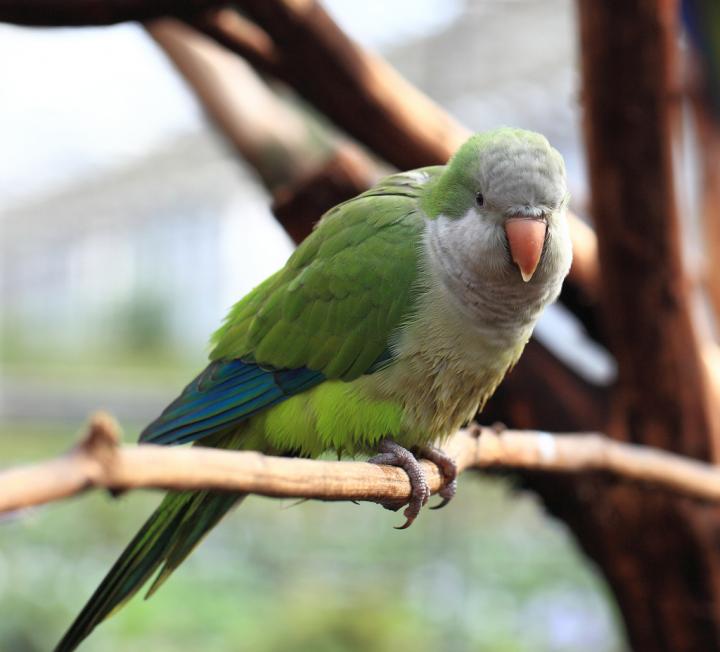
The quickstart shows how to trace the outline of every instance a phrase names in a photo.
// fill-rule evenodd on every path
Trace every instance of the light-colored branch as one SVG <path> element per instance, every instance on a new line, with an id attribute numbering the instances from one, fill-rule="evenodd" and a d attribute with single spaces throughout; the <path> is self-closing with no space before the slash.
<path id="1" fill-rule="evenodd" d="M 259 174 L 265 186 L 272 192 L 299 177 L 306 176 L 322 165 L 328 156 L 329 143 L 323 145 L 300 113 L 279 99 L 246 62 L 198 31 L 173 18 L 164 18 L 144 24 L 148 33 L 163 50 L 197 95 L 202 105 L 222 132 Z"/>
<path id="2" fill-rule="evenodd" d="M 409 497 L 410 487 L 406 473 L 394 467 L 372 465 L 365 462 L 341 462 L 267 456 L 254 452 L 240 452 L 198 447 L 172 448 L 151 445 L 119 446 L 118 428 L 108 416 L 100 414 L 94 417 L 84 438 L 78 446 L 62 457 L 41 463 L 0 472 L 0 514 L 65 498 L 92 488 L 103 488 L 115 491 L 143 488 L 174 490 L 205 489 L 233 491 L 277 497 L 380 501 L 403 499 Z M 460 471 L 472 468 L 489 468 L 573 473 L 607 472 L 624 479 L 647 483 L 687 496 L 713 501 L 720 500 L 720 468 L 654 449 L 617 442 L 598 434 L 553 435 L 534 431 L 496 431 L 473 426 L 456 433 L 443 448 L 455 459 Z M 422 461 L 431 490 L 436 493 L 444 481 L 438 468 L 428 461 Z"/>

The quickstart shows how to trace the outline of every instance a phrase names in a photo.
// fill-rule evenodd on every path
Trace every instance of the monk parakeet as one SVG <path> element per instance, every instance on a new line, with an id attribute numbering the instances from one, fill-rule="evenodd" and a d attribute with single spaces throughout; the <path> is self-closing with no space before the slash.
<path id="1" fill-rule="evenodd" d="M 282 268 L 237 303 L 213 338 L 209 364 L 141 435 L 139 441 L 166 445 L 196 442 L 200 445 L 312 457 L 328 451 L 351 455 L 376 453 L 371 462 L 401 466 L 409 475 L 413 491 L 405 515 L 409 526 L 430 496 L 423 472 L 411 450 L 437 461 L 446 478 L 443 504 L 453 496 L 455 465 L 430 444 L 444 439 L 475 415 L 519 357 L 543 308 L 557 298 L 572 260 L 566 213 L 567 196 L 563 158 L 542 135 L 518 129 L 503 128 L 472 136 L 447 164 L 391 175 L 366 192 L 329 210 Z M 59 651 L 72 650 L 104 618 L 133 595 L 159 569 L 149 594 L 155 591 L 226 512 L 244 497 L 238 494 L 205 491 L 169 493 L 117 561 L 57 647 Z"/>

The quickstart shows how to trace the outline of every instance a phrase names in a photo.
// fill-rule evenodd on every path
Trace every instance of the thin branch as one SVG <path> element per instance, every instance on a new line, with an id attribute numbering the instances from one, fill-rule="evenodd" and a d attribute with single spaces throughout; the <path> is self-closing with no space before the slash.
<path id="1" fill-rule="evenodd" d="M 330 147 L 312 131 L 308 122 L 297 110 L 281 100 L 259 77 L 247 63 L 210 38 L 183 22 L 170 18 L 145 23 L 148 33 L 163 50 L 194 91 L 205 110 L 242 156 L 259 174 L 263 183 L 271 193 L 301 177 L 309 175 L 324 163 Z"/>
<path id="2" fill-rule="evenodd" d="M 212 0 L 24 0 L 0 0 L 0 21 L 21 25 L 42 27 L 75 26 L 91 26 L 108 25 L 128 21 L 143 21 L 167 15 L 189 15 L 213 6 L 224 5 L 228 1 Z"/>
<path id="3" fill-rule="evenodd" d="M 172 448 L 151 445 L 120 446 L 117 426 L 107 415 L 97 414 L 91 422 L 87 434 L 78 446 L 62 457 L 41 463 L 0 472 L 0 514 L 66 498 L 92 488 L 103 488 L 115 491 L 144 488 L 172 490 L 208 489 L 249 493 L 275 497 L 379 501 L 409 498 L 410 486 L 405 472 L 393 467 L 372 465 L 364 462 L 338 462 L 267 456 L 254 452 L 240 452 L 198 447 Z M 567 473 L 608 472 L 625 479 L 656 485 L 667 490 L 703 500 L 720 501 L 720 469 L 676 455 L 649 448 L 617 442 L 598 434 L 553 435 L 534 431 L 496 431 L 472 426 L 455 434 L 443 448 L 455 459 L 460 471 L 472 468 L 518 469 Z M 443 480 L 439 468 L 427 461 L 422 461 L 433 494 L 441 488 Z"/>

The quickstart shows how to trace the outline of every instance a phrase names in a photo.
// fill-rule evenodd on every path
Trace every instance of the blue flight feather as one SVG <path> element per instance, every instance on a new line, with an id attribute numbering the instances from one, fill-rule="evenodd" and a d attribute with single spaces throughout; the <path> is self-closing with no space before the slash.
<path id="1" fill-rule="evenodd" d="M 325 377 L 321 372 L 304 368 L 285 370 L 264 368 L 253 362 L 238 360 L 214 361 L 186 387 L 180 396 L 167 407 L 160 416 L 141 433 L 140 442 L 168 445 L 186 443 L 208 436 L 247 419 L 260 411 L 324 381 Z"/>

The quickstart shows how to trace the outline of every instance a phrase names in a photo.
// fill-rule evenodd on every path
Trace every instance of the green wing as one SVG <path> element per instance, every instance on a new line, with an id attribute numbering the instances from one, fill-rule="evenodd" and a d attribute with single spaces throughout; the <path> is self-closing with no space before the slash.
<path id="1" fill-rule="evenodd" d="M 224 326 L 215 334 L 212 362 L 159 417 L 144 429 L 139 441 L 166 445 L 188 443 L 221 431 L 329 378 L 349 380 L 389 364 L 392 359 L 389 343 L 392 331 L 410 314 L 419 285 L 417 277 L 420 238 L 425 223 L 417 208 L 419 191 L 433 173 L 423 170 L 389 177 L 368 192 L 331 210 L 281 270 L 243 299 L 231 311 Z"/>
<path id="2" fill-rule="evenodd" d="M 306 368 L 319 371 L 326 377 L 351 380 L 368 371 L 386 351 L 391 333 L 410 313 L 417 287 L 421 235 L 425 224 L 418 207 L 420 188 L 441 168 L 426 168 L 421 170 L 390 176 L 365 193 L 330 210 L 282 268 L 233 307 L 224 324 L 213 336 L 212 360 L 240 359 L 279 369 Z"/>

